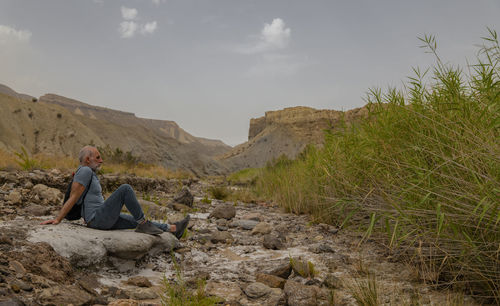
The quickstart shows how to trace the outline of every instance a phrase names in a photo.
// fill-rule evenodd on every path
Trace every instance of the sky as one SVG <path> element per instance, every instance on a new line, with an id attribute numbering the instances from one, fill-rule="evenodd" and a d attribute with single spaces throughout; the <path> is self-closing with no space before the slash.
<path id="1" fill-rule="evenodd" d="M 487 27 L 500 31 L 500 0 L 424 0 L 416 1 L 262 0 L 0 0 L 0 83 L 20 92 L 38 96 L 53 93 L 91 104 L 135 113 L 139 117 L 174 121 L 194 136 L 219 139 L 232 146 L 247 141 L 250 118 L 262 117 L 267 111 L 296 106 L 307 106 L 319 109 L 347 110 L 363 106 L 366 93 L 370 88 L 402 87 L 405 80 L 412 75 L 412 67 L 428 68 L 434 64 L 434 58 L 422 49 L 418 38 L 426 34 L 436 36 L 440 56 L 445 62 L 465 66 L 475 58 L 482 37 L 487 35 Z"/>

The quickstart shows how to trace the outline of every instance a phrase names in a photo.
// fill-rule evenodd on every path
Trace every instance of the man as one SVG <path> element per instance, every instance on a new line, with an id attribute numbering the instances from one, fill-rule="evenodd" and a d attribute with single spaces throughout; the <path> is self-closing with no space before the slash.
<path id="1" fill-rule="evenodd" d="M 82 215 L 88 227 L 104 230 L 119 229 L 130 229 L 135 228 L 136 232 L 151 234 L 155 235 L 168 231 L 172 232 L 179 240 L 182 236 L 190 219 L 189 215 L 182 220 L 172 225 L 157 223 L 146 220 L 141 207 L 131 186 L 127 184 L 121 185 L 108 199 L 104 200 L 100 183 L 96 173 L 103 162 L 99 152 L 95 147 L 89 146 L 85 146 L 80 150 L 79 155 L 80 166 L 74 176 L 70 196 L 63 206 L 58 215 L 55 219 L 45 221 L 41 224 L 59 224 L 75 204 L 80 202 L 85 189 L 89 186 L 89 188 L 82 204 Z M 124 204 L 131 215 L 120 213 Z"/>

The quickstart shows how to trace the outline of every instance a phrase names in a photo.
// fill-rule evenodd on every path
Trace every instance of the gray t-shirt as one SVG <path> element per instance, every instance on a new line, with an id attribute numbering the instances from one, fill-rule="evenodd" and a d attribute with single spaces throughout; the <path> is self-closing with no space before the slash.
<path id="1" fill-rule="evenodd" d="M 96 174 L 90 167 L 86 166 L 80 166 L 77 170 L 74 176 L 73 181 L 82 184 L 86 189 L 92 177 L 92 182 L 84 200 L 84 205 L 82 205 L 82 215 L 87 222 L 92 220 L 95 216 L 95 212 L 100 206 L 104 204 L 104 199 L 102 195 L 102 190 L 100 182 Z M 80 204 L 81 202 L 81 197 L 77 203 Z"/>

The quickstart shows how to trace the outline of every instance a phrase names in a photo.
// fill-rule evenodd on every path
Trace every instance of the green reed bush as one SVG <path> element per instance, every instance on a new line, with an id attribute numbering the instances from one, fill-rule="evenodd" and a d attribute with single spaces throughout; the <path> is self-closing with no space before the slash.
<path id="1" fill-rule="evenodd" d="M 297 213 L 311 213 L 318 221 L 334 223 L 340 226 L 354 225 L 364 229 L 367 236 L 374 232 L 386 233 L 387 245 L 408 255 L 425 278 L 436 284 L 453 286 L 466 290 L 468 294 L 491 299 L 500 304 L 500 233 L 499 229 L 500 217 L 500 49 L 496 32 L 491 29 L 477 55 L 477 63 L 470 66 L 467 72 L 442 62 L 437 53 L 437 44 L 433 35 L 420 38 L 426 49 L 436 57 L 435 68 L 423 72 L 417 68 L 402 89 L 391 88 L 384 92 L 378 89 L 371 89 L 367 96 L 368 117 L 358 124 L 343 123 L 342 130 L 326 134 L 324 147 L 318 149 L 311 147 L 295 161 L 278 161 L 264 169 L 256 184 L 259 191 L 271 197 L 290 211 Z"/>

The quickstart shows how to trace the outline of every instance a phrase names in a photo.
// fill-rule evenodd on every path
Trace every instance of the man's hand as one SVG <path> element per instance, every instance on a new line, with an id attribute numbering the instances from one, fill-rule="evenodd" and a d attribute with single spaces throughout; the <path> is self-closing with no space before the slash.
<path id="1" fill-rule="evenodd" d="M 53 224 L 56 225 L 60 223 L 61 222 L 56 219 L 51 219 L 53 220 L 47 220 L 41 223 L 41 225 Z"/>

